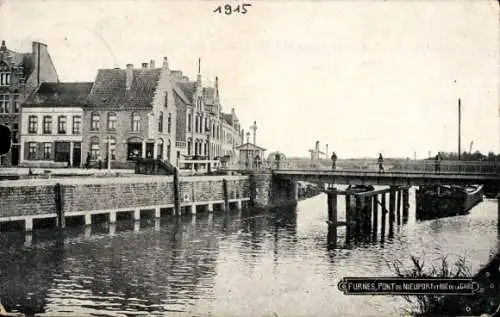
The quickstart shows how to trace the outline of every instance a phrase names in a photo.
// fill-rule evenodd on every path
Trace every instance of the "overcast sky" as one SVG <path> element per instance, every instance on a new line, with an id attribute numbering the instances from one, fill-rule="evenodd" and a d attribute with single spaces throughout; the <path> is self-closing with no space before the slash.
<path id="1" fill-rule="evenodd" d="M 154 58 L 159 66 L 164 56 L 168 56 L 171 68 L 181 70 L 192 79 L 196 76 L 198 56 L 202 59 L 202 73 L 205 84 L 213 84 L 215 76 L 219 76 L 224 110 L 229 111 L 233 106 L 246 129 L 257 120 L 257 143 L 270 151 L 278 149 L 289 155 L 307 156 L 317 139 L 323 150 L 326 144 L 341 157 L 376 156 L 380 151 L 386 156 L 425 156 L 430 151 L 456 151 L 458 142 L 457 99 L 462 98 L 462 150 L 468 150 L 470 142 L 474 141 L 473 150 L 498 152 L 500 146 L 499 105 L 499 15 L 498 2 L 493 0 L 463 1 L 252 1 L 247 14 L 226 16 L 211 12 L 224 1 L 29 1 L 0 0 L 0 39 L 6 40 L 8 48 L 18 51 L 30 51 L 33 39 L 46 43 L 62 81 L 93 81 L 98 68 L 124 67 L 128 62 L 137 66 Z"/>

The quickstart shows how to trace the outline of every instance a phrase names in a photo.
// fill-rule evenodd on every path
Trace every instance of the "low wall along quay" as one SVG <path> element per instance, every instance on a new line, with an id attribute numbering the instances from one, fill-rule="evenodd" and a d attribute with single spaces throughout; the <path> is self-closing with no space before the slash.
<path id="1" fill-rule="evenodd" d="M 296 204 L 298 199 L 298 188 L 297 183 L 278 179 L 269 174 L 209 176 L 149 176 L 137 175 L 132 177 L 39 179 L 4 181 L 0 182 L 0 230 L 5 228 L 12 222 L 24 222 L 25 231 L 31 231 L 41 219 L 53 219 L 57 227 L 64 228 L 68 217 L 81 217 L 82 223 L 90 226 L 93 215 L 104 214 L 110 223 L 115 222 L 117 217 L 126 212 L 136 220 L 141 220 L 141 212 L 150 211 L 157 218 L 161 217 L 162 210 L 177 215 L 185 213 L 195 214 L 201 211 L 213 212 L 214 208 L 228 210 L 235 207 L 241 209 L 244 205 L 259 208 L 263 208 Z"/>
<path id="2" fill-rule="evenodd" d="M 64 227 L 66 217 L 83 216 L 85 224 L 91 224 L 93 214 L 107 214 L 110 222 L 116 222 L 116 213 L 125 212 L 132 212 L 135 220 L 139 220 L 141 216 L 141 210 L 154 210 L 156 217 L 160 217 L 161 209 L 169 209 L 174 214 L 185 212 L 196 213 L 197 209 L 204 209 L 208 211 L 213 211 L 214 206 L 224 209 L 234 205 L 239 208 L 250 200 L 250 185 L 248 176 L 227 176 L 179 177 L 178 186 L 174 186 L 174 176 L 135 176 L 135 177 L 60 179 L 5 181 L 0 183 L 0 224 L 15 221 L 25 221 L 25 228 L 28 232 L 33 229 L 33 220 L 48 218 L 55 218 L 57 227 Z"/>

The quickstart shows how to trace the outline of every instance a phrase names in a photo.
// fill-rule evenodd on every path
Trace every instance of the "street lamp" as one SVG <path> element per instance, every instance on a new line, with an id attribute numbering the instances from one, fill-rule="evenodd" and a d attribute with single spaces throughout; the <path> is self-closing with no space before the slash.
<path id="1" fill-rule="evenodd" d="M 107 136 L 107 169 L 110 170 L 111 168 L 111 137 L 109 136 Z"/>
<path id="2" fill-rule="evenodd" d="M 250 132 L 248 132 L 246 133 L 247 141 L 247 145 L 246 149 L 247 147 L 246 160 L 246 165 L 248 169 L 249 167 L 249 142 Z"/>

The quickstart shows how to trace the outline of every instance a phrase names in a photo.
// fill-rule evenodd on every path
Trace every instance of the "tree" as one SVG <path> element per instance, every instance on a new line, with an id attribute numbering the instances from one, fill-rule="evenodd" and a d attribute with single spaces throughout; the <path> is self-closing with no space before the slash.
<path id="1" fill-rule="evenodd" d="M 0 125 L 0 155 L 4 155 L 8 153 L 10 151 L 11 145 L 11 141 L 12 135 L 11 131 L 8 127 L 4 125 Z"/>

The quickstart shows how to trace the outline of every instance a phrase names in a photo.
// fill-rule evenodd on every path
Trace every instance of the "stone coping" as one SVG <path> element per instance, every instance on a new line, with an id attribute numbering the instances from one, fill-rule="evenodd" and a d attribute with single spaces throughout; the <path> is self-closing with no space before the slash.
<path id="1" fill-rule="evenodd" d="M 52 186 L 58 183 L 65 185 L 91 185 L 114 184 L 152 183 L 169 182 L 173 182 L 173 176 L 145 175 L 133 175 L 135 176 L 121 177 L 117 176 L 103 177 L 88 177 L 62 178 L 40 179 L 7 180 L 0 181 L 0 187 L 21 187 L 44 186 Z M 248 179 L 248 176 L 222 176 L 219 175 L 215 176 L 182 176 L 178 179 L 182 182 L 189 181 L 199 182 L 197 181 L 221 181 L 226 178 L 228 181 L 243 180 Z"/>

